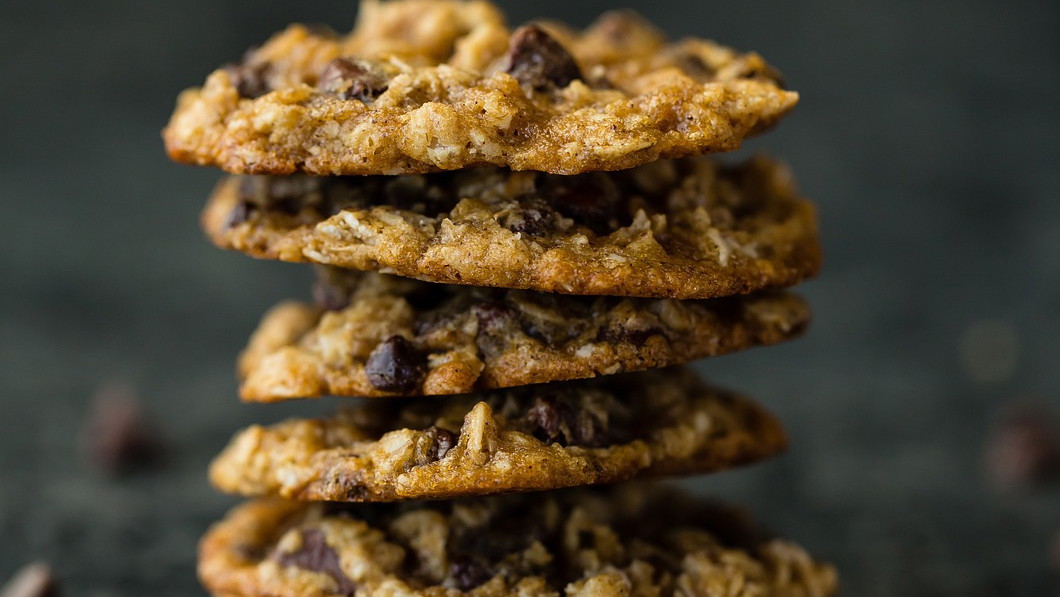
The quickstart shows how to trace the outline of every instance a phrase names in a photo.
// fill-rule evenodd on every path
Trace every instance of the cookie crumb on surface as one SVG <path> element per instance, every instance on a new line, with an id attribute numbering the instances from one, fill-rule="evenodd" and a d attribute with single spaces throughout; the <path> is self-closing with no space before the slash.
<path id="1" fill-rule="evenodd" d="M 155 427 L 149 419 L 134 386 L 127 381 L 110 381 L 100 386 L 92 396 L 81 432 L 81 447 L 88 462 L 96 469 L 109 475 L 119 475 L 140 468 L 159 463 L 163 454 L 163 444 Z"/>
<path id="2" fill-rule="evenodd" d="M 1029 488 L 1060 479 L 1060 427 L 1056 418 L 1041 406 L 1020 405 L 1011 408 L 1001 415 L 990 436 L 986 448 L 985 463 L 990 480 L 999 488 L 1007 490 Z"/>
<path id="3" fill-rule="evenodd" d="M 49 565 L 42 562 L 37 562 L 26 565 L 22 568 L 5 584 L 0 589 L 0 597 L 57 597 L 61 594 L 58 583 Z"/>

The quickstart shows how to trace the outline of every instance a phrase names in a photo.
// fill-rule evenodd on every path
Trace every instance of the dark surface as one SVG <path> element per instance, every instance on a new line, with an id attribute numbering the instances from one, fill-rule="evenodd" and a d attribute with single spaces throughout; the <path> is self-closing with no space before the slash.
<path id="1" fill-rule="evenodd" d="M 638 8 L 673 34 L 701 33 L 767 55 L 803 95 L 802 106 L 776 132 L 752 143 L 791 162 L 806 193 L 819 200 L 827 253 L 825 274 L 804 288 L 818 315 L 807 340 L 702 364 L 714 378 L 758 395 L 788 423 L 794 442 L 788 456 L 752 469 L 689 482 L 695 487 L 731 498 L 840 567 L 847 595 L 1056 595 L 1058 582 L 1048 567 L 1048 547 L 1060 525 L 1057 490 L 1010 494 L 990 490 L 982 473 L 981 449 L 995 412 L 1014 399 L 1031 398 L 1059 408 L 1057 358 L 1060 333 L 1060 213 L 1057 133 L 1060 129 L 1060 4 L 1053 2 L 893 2 L 705 3 L 656 0 Z M 301 267 L 257 262 L 210 248 L 196 229 L 197 212 L 217 173 L 167 163 L 158 136 L 180 87 L 201 83 L 207 72 L 291 20 L 322 21 L 344 29 L 353 19 L 353 2 L 271 3 L 201 0 L 167 3 L 126 0 L 104 3 L 10 3 L 0 24 L 2 122 L 0 350 L 3 425 L 0 442 L 0 578 L 31 559 L 48 559 L 73 596 L 201 594 L 193 573 L 194 541 L 235 500 L 214 494 L 203 479 L 208 460 L 239 426 L 329 408 L 327 403 L 243 406 L 235 400 L 232 361 L 263 309 L 280 298 L 308 295 L 309 274 Z M 171 447 L 166 468 L 119 479 L 96 476 L 76 457 L 76 433 L 94 388 L 109 380 L 133 380 Z M 608 3 L 548 1 L 513 5 L 513 23 L 538 13 L 584 23 Z"/>

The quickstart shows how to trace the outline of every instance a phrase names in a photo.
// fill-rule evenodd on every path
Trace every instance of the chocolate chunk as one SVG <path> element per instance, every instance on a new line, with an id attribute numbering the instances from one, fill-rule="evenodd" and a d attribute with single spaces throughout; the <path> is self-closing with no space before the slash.
<path id="1" fill-rule="evenodd" d="M 603 422 L 586 410 L 579 410 L 573 420 L 568 422 L 570 429 L 570 444 L 575 445 L 589 447 L 599 447 L 608 444 L 607 431 Z"/>
<path id="2" fill-rule="evenodd" d="M 550 91 L 564 88 L 577 79 L 584 78 L 573 56 L 557 41 L 538 25 L 531 24 L 521 27 L 513 32 L 507 54 L 502 64 L 502 70 L 511 75 L 523 85 L 537 91 Z"/>
<path id="3" fill-rule="evenodd" d="M 491 579 L 493 575 L 490 571 L 489 567 L 482 557 L 464 554 L 457 554 L 450 558 L 450 575 L 456 587 L 462 591 L 469 591 Z"/>
<path id="4" fill-rule="evenodd" d="M 1060 434 L 1053 419 L 1047 414 L 1034 409 L 1026 408 L 1006 417 L 999 423 L 987 445 L 985 459 L 988 472 L 996 485 L 1004 489 L 1033 486 L 1060 479 Z"/>
<path id="5" fill-rule="evenodd" d="M 525 412 L 524 419 L 530 426 L 532 435 L 547 443 L 556 443 L 563 446 L 573 446 L 598 447 L 612 443 L 619 437 L 628 435 L 622 430 L 617 430 L 613 435 L 608 428 L 608 425 L 588 410 L 574 407 L 569 400 L 554 396 L 536 397 L 534 404 Z"/>
<path id="6" fill-rule="evenodd" d="M 57 597 L 61 593 L 56 580 L 48 564 L 38 562 L 24 566 L 4 585 L 0 589 L 0 596 L 5 597 Z"/>
<path id="7" fill-rule="evenodd" d="M 336 583 L 335 593 L 352 597 L 356 591 L 356 586 L 343 570 L 338 555 L 332 547 L 327 544 L 323 531 L 311 528 L 301 530 L 302 546 L 296 551 L 288 553 L 277 550 L 272 556 L 278 564 L 285 567 L 292 566 L 306 570 L 325 574 L 331 577 Z"/>
<path id="8" fill-rule="evenodd" d="M 429 216 L 435 216 L 451 211 L 457 202 L 457 198 L 445 188 L 450 176 L 445 173 L 438 173 L 428 177 L 417 175 L 410 175 L 394 177 L 387 181 L 384 187 L 386 204 L 402 209 Z"/>
<path id="9" fill-rule="evenodd" d="M 515 311 L 501 300 L 487 300 L 471 308 L 471 312 L 478 321 L 478 328 L 476 338 L 476 344 L 486 357 L 491 357 L 499 353 L 509 343 L 506 335 L 507 327 L 515 316 Z"/>
<path id="10" fill-rule="evenodd" d="M 573 176 L 558 176 L 550 175 L 542 177 L 538 185 L 540 193 L 550 206 L 579 225 L 585 226 L 597 234 L 606 235 L 629 222 L 620 219 L 619 208 L 622 195 L 610 176 L 596 172 Z"/>
<path id="11" fill-rule="evenodd" d="M 243 200 L 237 203 L 236 207 L 234 207 L 225 221 L 225 228 L 228 229 L 234 228 L 250 220 L 257 208 L 255 204 L 249 201 Z"/>
<path id="12" fill-rule="evenodd" d="M 421 312 L 430 311 L 439 307 L 445 303 L 451 296 L 440 284 L 417 284 L 414 289 L 404 295 L 405 300 L 414 309 Z"/>
<path id="13" fill-rule="evenodd" d="M 271 63 L 266 61 L 254 61 L 249 53 L 240 64 L 231 64 L 224 67 L 228 74 L 232 84 L 242 98 L 254 99 L 271 91 L 268 81 L 272 68 Z"/>
<path id="14" fill-rule="evenodd" d="M 628 343 L 638 347 L 642 346 L 650 337 L 663 334 L 662 330 L 657 327 L 651 326 L 646 328 L 634 329 L 623 327 L 609 327 L 601 329 L 597 335 L 597 341 L 619 343 Z"/>
<path id="15" fill-rule="evenodd" d="M 538 397 L 525 415 L 527 421 L 536 427 L 534 435 L 543 441 L 554 441 L 562 437 L 562 427 L 564 416 L 560 410 L 567 406 L 564 402 L 557 405 L 556 400 L 552 398 L 542 398 Z"/>
<path id="16" fill-rule="evenodd" d="M 551 230 L 555 222 L 553 209 L 542 199 L 533 196 L 520 199 L 518 207 L 510 209 L 501 222 L 502 225 L 513 232 L 531 235 L 541 235 Z"/>
<path id="17" fill-rule="evenodd" d="M 449 430 L 435 426 L 431 426 L 427 431 L 434 436 L 431 451 L 432 462 L 440 460 L 445 457 L 449 450 L 457 444 L 458 436 Z"/>
<path id="18" fill-rule="evenodd" d="M 103 472 L 109 474 L 119 474 L 159 462 L 162 451 L 162 446 L 148 419 L 132 387 L 124 383 L 111 383 L 101 387 L 94 395 L 82 433 L 82 444 L 90 463 Z"/>
<path id="19" fill-rule="evenodd" d="M 350 304 L 350 290 L 338 284 L 331 283 L 322 276 L 315 280 L 312 290 L 312 294 L 315 304 L 324 309 L 330 311 L 336 311 L 344 309 Z"/>
<path id="20" fill-rule="evenodd" d="M 302 210 L 304 201 L 308 190 L 305 179 L 298 177 L 272 176 L 266 178 L 266 194 L 267 198 L 266 209 L 272 212 L 280 212 L 289 215 L 297 215 Z"/>
<path id="21" fill-rule="evenodd" d="M 396 335 L 390 337 L 376 347 L 369 356 L 365 366 L 368 379 L 372 386 L 382 391 L 403 393 L 412 391 L 420 386 L 426 374 L 427 366 L 426 355 L 402 336 Z"/>
<path id="22" fill-rule="evenodd" d="M 678 67 L 695 80 L 702 82 L 708 82 L 714 80 L 716 76 L 716 69 L 705 61 L 699 56 L 690 52 L 682 52 L 675 57 L 675 62 Z"/>
<path id="23" fill-rule="evenodd" d="M 356 100 L 367 103 L 372 101 L 387 90 L 389 83 L 388 77 L 377 67 L 368 61 L 343 58 L 336 58 L 327 64 L 321 73 L 318 83 L 319 88 L 345 100 Z"/>

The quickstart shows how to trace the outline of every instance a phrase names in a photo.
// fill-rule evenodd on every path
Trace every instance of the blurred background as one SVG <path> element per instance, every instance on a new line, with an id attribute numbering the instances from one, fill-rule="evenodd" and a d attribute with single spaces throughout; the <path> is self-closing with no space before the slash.
<path id="1" fill-rule="evenodd" d="M 751 392 L 780 415 L 793 435 L 790 454 L 761 466 L 687 482 L 697 490 L 742 504 L 772 528 L 839 566 L 846 595 L 1056 595 L 1060 492 L 1035 480 L 1048 474 L 1055 443 L 1047 415 L 1060 409 L 1060 201 L 1060 141 L 1060 3 L 965 1 L 637 2 L 631 5 L 675 36 L 697 34 L 764 54 L 802 95 L 800 108 L 773 133 L 748 143 L 747 150 L 773 153 L 792 164 L 804 193 L 819 202 L 827 258 L 823 276 L 803 288 L 816 310 L 816 324 L 801 342 L 707 361 L 699 367 L 714 380 Z M 346 31 L 355 18 L 355 2 L 315 1 L 293 3 L 223 0 L 60 2 L 7 4 L 0 25 L 0 185 L 3 207 L 0 223 L 0 583 L 33 559 L 50 562 L 68 595 L 197 595 L 193 553 L 198 536 L 236 500 L 211 491 L 204 477 L 208 461 L 241 425 L 330 410 L 328 401 L 244 407 L 236 400 L 233 359 L 264 310 L 279 299 L 308 296 L 308 269 L 258 261 L 210 248 L 197 228 L 197 213 L 218 173 L 166 162 L 159 136 L 179 92 L 291 21 L 322 22 Z M 158 431 L 164 459 L 131 475 L 103 475 L 88 464 L 79 445 L 95 394 L 135 393 Z M 514 2 L 502 2 L 514 24 L 539 15 L 583 25 L 613 4 L 605 0 Z M 1004 418 L 1027 403 L 1044 410 L 1020 423 Z M 985 453 L 999 440 L 995 478 L 984 467 Z"/>

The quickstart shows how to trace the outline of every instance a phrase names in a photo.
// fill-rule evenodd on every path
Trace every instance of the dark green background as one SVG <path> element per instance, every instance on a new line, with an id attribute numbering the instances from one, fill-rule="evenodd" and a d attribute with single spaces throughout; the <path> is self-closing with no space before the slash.
<path id="1" fill-rule="evenodd" d="M 1055 2 L 919 1 L 702 2 L 659 0 L 636 7 L 674 35 L 700 34 L 767 55 L 803 95 L 802 105 L 775 132 L 749 144 L 791 162 L 806 194 L 819 200 L 827 257 L 824 275 L 804 288 L 818 315 L 809 337 L 794 344 L 719 359 L 700 365 L 712 378 L 756 394 L 788 423 L 794 441 L 789 455 L 759 467 L 689 482 L 698 489 L 741 502 L 775 529 L 839 564 L 847 595 L 1055 595 L 1059 585 L 1048 567 L 1048 548 L 1060 525 L 1057 491 L 1005 495 L 991 490 L 981 474 L 981 450 L 994 413 L 1011 400 L 1029 398 L 1059 406 L 1057 367 L 1060 295 L 1060 143 L 1060 4 Z M 50 560 L 72 595 L 200 595 L 193 571 L 195 539 L 234 499 L 214 494 L 203 479 L 208 460 L 239 426 L 332 407 L 324 402 L 245 407 L 235 400 L 232 361 L 263 309 L 281 298 L 306 295 L 308 272 L 295 266 L 257 262 L 210 248 L 197 230 L 196 214 L 217 173 L 167 163 L 158 135 L 181 88 L 200 83 L 209 71 L 293 20 L 325 22 L 344 30 L 354 20 L 354 2 L 142 1 L 4 3 L 0 26 L 0 191 L 4 200 L 0 220 L 0 578 L 33 558 Z M 94 387 L 112 378 L 133 380 L 171 445 L 171 460 L 165 469 L 120 480 L 101 479 L 85 468 L 76 455 L 76 433 Z M 998 382 L 976 382 L 961 363 L 959 343 L 970 325 L 996 319 L 1014 331 L 1020 349 L 1014 370 Z M 514 23 L 539 14 L 584 24 L 608 2 L 507 2 Z"/>

